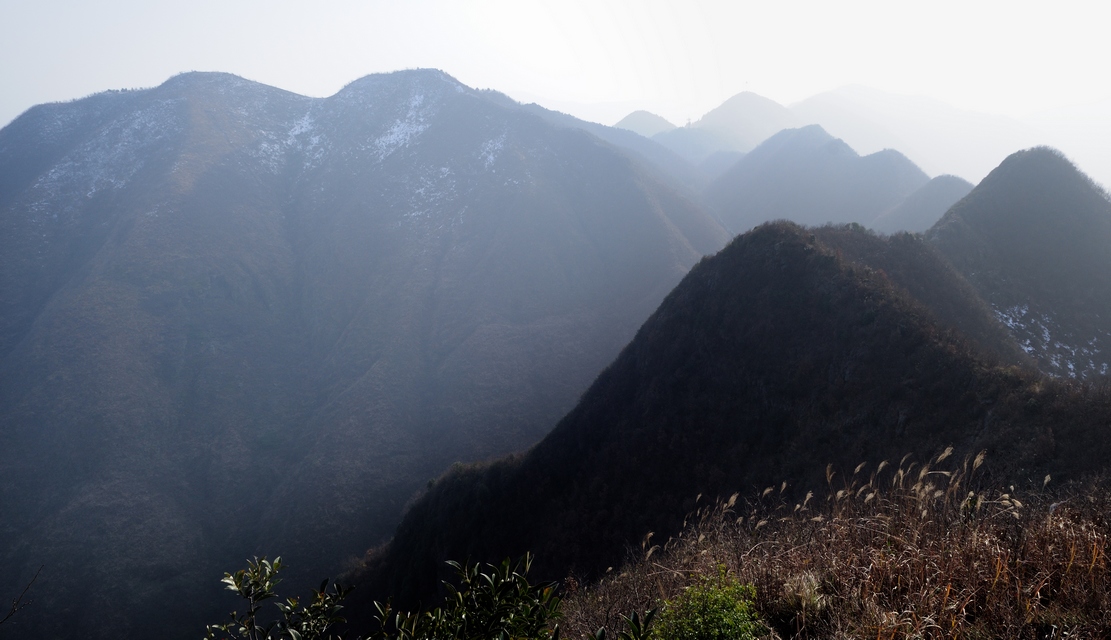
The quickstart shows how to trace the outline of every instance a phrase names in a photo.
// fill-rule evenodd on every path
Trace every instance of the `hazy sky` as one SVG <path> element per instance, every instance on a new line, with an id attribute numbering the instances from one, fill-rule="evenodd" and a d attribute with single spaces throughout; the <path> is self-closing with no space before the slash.
<path id="1" fill-rule="evenodd" d="M 154 86 L 182 70 L 221 70 L 311 96 L 327 96 L 364 74 L 414 67 L 437 67 L 471 86 L 496 88 L 518 99 L 537 102 L 610 124 L 632 108 L 649 108 L 678 123 L 696 118 L 738 91 L 749 90 L 786 104 L 846 84 L 861 84 L 893 92 L 931 96 L 960 107 L 1012 115 L 1111 100 L 1105 65 L 1111 60 L 1106 11 L 1096 2 L 945 2 L 800 2 L 674 2 L 589 0 L 466 2 L 407 1 L 162 0 L 0 0 L 0 126 L 38 102 L 71 99 L 106 89 Z"/>

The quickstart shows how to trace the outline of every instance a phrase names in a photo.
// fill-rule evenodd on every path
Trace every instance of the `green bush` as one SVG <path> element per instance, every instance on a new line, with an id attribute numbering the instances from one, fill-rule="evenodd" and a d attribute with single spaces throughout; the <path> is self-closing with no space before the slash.
<path id="1" fill-rule="evenodd" d="M 689 587 L 675 600 L 665 602 L 653 631 L 653 637 L 659 640 L 743 640 L 760 637 L 768 630 L 759 620 L 753 604 L 755 590 L 754 586 L 741 584 L 721 566 L 716 576 L 702 576 L 697 584 Z"/>
<path id="2" fill-rule="evenodd" d="M 423 613 L 392 610 L 389 604 L 375 603 L 380 630 L 372 636 L 372 640 L 419 640 L 442 639 L 465 640 L 558 640 L 558 626 L 551 626 L 559 614 L 560 600 L 554 584 L 533 585 L 528 582 L 527 575 L 533 557 L 527 555 L 513 565 L 508 558 L 498 566 L 448 562 L 456 571 L 458 585 L 446 582 L 447 595 L 443 606 Z"/>
<path id="3" fill-rule="evenodd" d="M 248 561 L 248 567 L 233 574 L 227 572 L 222 580 L 228 590 L 235 592 L 248 603 L 247 610 L 241 615 L 235 611 L 229 614 L 230 620 L 222 624 L 207 625 L 205 640 L 317 640 L 332 639 L 332 635 L 326 635 L 332 626 L 345 620 L 337 614 L 343 608 L 340 603 L 351 590 L 334 583 L 329 589 L 327 580 L 321 583 L 319 590 L 315 590 L 307 605 L 301 603 L 297 597 L 275 603 L 283 617 L 265 624 L 259 617 L 262 602 L 278 597 L 275 588 L 281 580 L 277 576 L 283 565 L 279 556 L 272 563 L 264 557 Z"/>

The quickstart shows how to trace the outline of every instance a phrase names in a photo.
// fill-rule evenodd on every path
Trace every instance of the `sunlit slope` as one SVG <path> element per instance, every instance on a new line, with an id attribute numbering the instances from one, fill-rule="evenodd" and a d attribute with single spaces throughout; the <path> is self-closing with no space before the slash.
<path id="1" fill-rule="evenodd" d="M 20 620 L 40 637 L 192 637 L 225 613 L 218 600 L 220 575 L 252 554 L 283 553 L 295 579 L 335 572 L 344 559 L 389 534 L 410 494 L 452 462 L 498 455 L 536 442 L 565 412 L 693 263 L 724 245 L 726 235 L 714 219 L 642 168 L 638 160 L 576 128 L 553 126 L 496 93 L 473 91 L 438 71 L 413 71 L 363 78 L 326 100 L 305 98 L 222 74 L 185 74 L 151 90 L 101 95 L 77 102 L 36 107 L 0 132 L 0 486 L 0 563 L 9 568 L 0 587 L 12 592 L 21 572 L 45 562 L 51 574 L 36 589 L 36 609 L 52 614 Z"/>

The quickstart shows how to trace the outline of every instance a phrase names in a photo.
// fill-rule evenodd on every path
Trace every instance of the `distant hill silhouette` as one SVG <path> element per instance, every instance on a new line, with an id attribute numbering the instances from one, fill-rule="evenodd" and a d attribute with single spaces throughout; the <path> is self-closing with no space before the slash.
<path id="1" fill-rule="evenodd" d="M 724 152 L 739 152 L 730 143 L 714 132 L 687 126 L 673 129 L 659 133 L 652 137 L 653 141 L 668 149 L 691 164 L 698 165 L 717 153 Z"/>
<path id="2" fill-rule="evenodd" d="M 718 107 L 708 112 L 691 126 L 718 135 L 731 145 L 732 150 L 744 152 L 750 151 L 781 130 L 797 127 L 802 123 L 791 110 L 771 100 L 750 92 L 742 92 L 730 98 Z"/>
<path id="3" fill-rule="evenodd" d="M 519 107 L 536 115 L 551 124 L 563 128 L 580 129 L 618 148 L 636 160 L 646 168 L 655 171 L 655 178 L 662 180 L 674 189 L 684 193 L 686 197 L 697 199 L 699 193 L 710 180 L 698 166 L 683 156 L 652 140 L 623 128 L 611 127 L 592 122 L 584 121 L 564 113 L 550 110 L 535 104 L 527 104 Z"/>
<path id="4" fill-rule="evenodd" d="M 1035 144 L 1045 138 L 1035 127 L 1007 117 L 959 109 L 943 102 L 925 97 L 894 94 L 859 86 L 848 86 L 815 95 L 789 107 L 802 124 L 818 124 L 862 153 L 868 153 L 888 148 L 898 149 L 929 174 L 955 174 L 974 183 L 982 179 L 1006 155 L 1016 149 Z"/>
<path id="5" fill-rule="evenodd" d="M 724 245 L 727 235 L 717 222 L 634 154 L 491 92 L 474 91 L 438 71 L 420 70 L 363 77 L 327 99 L 306 98 L 223 74 L 184 73 L 151 90 L 99 95 L 72 103 L 37 106 L 0 131 L 0 567 L 0 593 L 16 593 L 21 571 L 46 563 L 32 609 L 19 617 L 24 638 L 194 637 L 226 614 L 218 578 L 253 554 L 283 554 L 293 582 L 319 578 L 391 531 L 411 494 L 453 462 L 503 454 L 535 443 L 565 413 L 693 263 Z"/>
<path id="6" fill-rule="evenodd" d="M 1109 395 L 1086 395 L 1018 368 L 998 365 L 937 318 L 892 277 L 826 243 L 827 236 L 850 244 L 855 230 L 812 231 L 777 222 L 741 235 L 716 256 L 702 260 L 668 297 L 556 429 L 528 453 L 485 465 L 457 467 L 447 473 L 411 508 L 390 545 L 369 554 L 358 599 L 391 594 L 418 599 L 435 587 L 438 565 L 446 558 L 496 558 L 533 551 L 541 577 L 556 578 L 571 572 L 588 579 L 620 564 L 627 549 L 652 530 L 661 541 L 676 531 L 697 502 L 737 491 L 748 494 L 786 481 L 792 496 L 823 485 L 827 462 L 841 473 L 861 462 L 896 461 L 909 452 L 923 459 L 952 444 L 960 456 L 988 450 L 1001 482 L 1040 482 L 1045 472 L 1060 477 L 1102 467 L 1111 448 L 1106 420 Z M 864 238 L 859 256 L 867 254 L 867 246 L 920 240 Z M 884 259 L 900 263 L 900 249 L 893 244 Z M 904 264 L 928 265 L 929 257 Z"/>
<path id="7" fill-rule="evenodd" d="M 978 291 L 1044 371 L 1057 375 L 1090 378 L 1107 375 L 1111 359 L 1111 204 L 1106 193 L 1056 150 L 1043 147 L 1018 152 L 1008 157 L 929 231 L 928 236 Z"/>
<path id="8" fill-rule="evenodd" d="M 698 166 L 703 176 L 707 179 L 707 183 L 717 178 L 723 174 L 738 162 L 745 155 L 741 152 L 735 151 L 717 151 L 702 161 Z"/>
<path id="9" fill-rule="evenodd" d="M 720 152 L 745 154 L 779 131 L 800 125 L 800 121 L 791 111 L 775 102 L 750 92 L 743 92 L 732 97 L 688 126 L 670 129 L 653 135 L 653 139 L 695 165 L 699 165 Z"/>
<path id="10" fill-rule="evenodd" d="M 671 130 L 676 128 L 676 126 L 660 116 L 643 110 L 639 110 L 631 113 L 623 118 L 613 126 L 616 128 L 627 129 L 645 137 L 650 138 L 660 133 Z"/>
<path id="11" fill-rule="evenodd" d="M 742 232 L 766 221 L 784 219 L 808 225 L 851 222 L 867 224 L 928 182 L 930 178 L 897 151 L 887 150 L 861 157 L 842 141 L 831 136 L 817 125 L 796 129 L 788 129 L 774 135 L 745 156 L 707 187 L 706 198 L 715 207 L 724 223 L 731 231 Z"/>
<path id="12" fill-rule="evenodd" d="M 948 209 L 971 191 L 974 185 L 956 176 L 944 175 L 935 177 L 916 191 L 907 196 L 904 200 L 876 218 L 868 226 L 877 231 L 890 234 L 901 231 L 914 232 L 925 232 L 935 224 L 945 213 Z"/>

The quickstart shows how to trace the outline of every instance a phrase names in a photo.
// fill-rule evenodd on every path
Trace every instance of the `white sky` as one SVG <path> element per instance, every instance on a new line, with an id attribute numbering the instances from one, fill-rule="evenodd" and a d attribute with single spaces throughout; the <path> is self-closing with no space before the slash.
<path id="1" fill-rule="evenodd" d="M 929 96 L 963 108 L 1014 116 L 1111 100 L 1111 82 L 1106 81 L 1111 52 L 1107 11 L 1098 2 L 934 1 L 927 2 L 763 0 L 759 2 L 616 0 L 503 1 L 209 0 L 0 0 L 0 126 L 35 103 L 76 98 L 105 89 L 155 86 L 182 70 L 221 70 L 306 95 L 327 96 L 364 74 L 416 67 L 439 67 L 470 86 L 488 88 L 610 124 L 634 108 L 648 108 L 679 124 L 699 116 L 739 91 L 750 90 L 785 104 L 846 84 L 860 84 L 891 92 Z"/>

